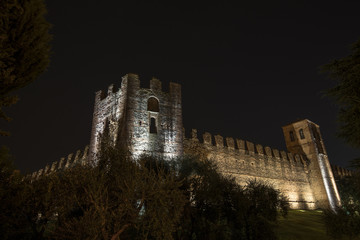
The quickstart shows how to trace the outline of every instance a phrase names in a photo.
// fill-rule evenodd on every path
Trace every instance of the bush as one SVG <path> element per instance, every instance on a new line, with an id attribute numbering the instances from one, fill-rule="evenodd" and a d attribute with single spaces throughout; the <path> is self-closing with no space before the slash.
<path id="1" fill-rule="evenodd" d="M 110 239 L 156 239 L 172 239 L 172 235 L 175 231 L 182 212 L 185 201 L 185 197 L 174 172 L 167 168 L 161 160 L 148 157 L 143 157 L 135 161 L 113 147 L 107 146 L 101 152 L 98 165 L 94 167 L 75 167 L 64 172 L 61 178 L 62 184 L 58 190 L 58 196 L 63 200 L 58 203 L 58 221 L 52 235 L 56 239 Z"/>
<path id="2" fill-rule="evenodd" d="M 346 236 L 350 239 L 360 239 L 360 175 L 358 171 L 351 177 L 347 177 L 342 179 L 337 182 L 337 184 L 342 201 L 342 207 L 337 208 L 335 212 L 331 210 L 325 210 L 323 217 L 325 223 L 327 235 L 328 235 L 334 239 L 340 239 L 344 236 Z"/>
<path id="3" fill-rule="evenodd" d="M 359 210 L 357 209 L 346 207 L 340 207 L 342 208 L 337 208 L 336 212 L 329 210 L 325 210 L 323 218 L 324 218 L 326 229 L 327 236 L 328 235 L 334 239 L 341 239 L 345 236 L 351 239 L 360 239 L 360 221 Z"/>
<path id="4" fill-rule="evenodd" d="M 284 215 L 286 215 L 288 207 L 286 200 L 279 192 L 269 185 L 255 180 L 250 182 L 244 187 L 239 186 L 236 182 L 234 178 L 226 177 L 218 173 L 216 165 L 212 162 L 207 160 L 201 161 L 190 158 L 185 158 L 178 161 L 177 166 L 179 176 L 183 182 L 182 188 L 187 191 L 189 200 L 185 206 L 184 215 L 178 232 L 177 239 L 250 239 L 276 239 L 272 223 L 276 222 L 279 211 Z"/>
<path id="5" fill-rule="evenodd" d="M 238 186 L 234 178 L 226 177 L 218 173 L 216 165 L 210 161 L 201 161 L 189 158 L 184 158 L 169 162 L 144 156 L 135 161 L 113 147 L 104 145 L 96 166 L 74 166 L 69 169 L 42 177 L 36 180 L 16 178 L 12 178 L 14 171 L 4 167 L 9 165 L 1 159 L 4 154 L 0 154 L 1 177 L 4 181 L 0 187 L 0 195 L 4 204 L 0 208 L 11 216 L 0 215 L 0 223 L 6 223 L 0 227 L 3 239 L 167 239 L 190 239 L 195 240 L 210 239 L 276 239 L 273 228 L 279 213 L 286 214 L 288 205 L 280 193 L 268 184 L 250 180 L 245 187 Z"/>

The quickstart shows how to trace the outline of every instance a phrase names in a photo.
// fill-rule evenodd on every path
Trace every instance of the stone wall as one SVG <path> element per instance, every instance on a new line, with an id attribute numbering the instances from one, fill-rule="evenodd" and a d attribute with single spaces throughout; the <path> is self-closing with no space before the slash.
<path id="1" fill-rule="evenodd" d="M 267 182 L 271 184 L 289 198 L 291 208 L 312 209 L 316 208 L 314 195 L 310 186 L 307 174 L 308 172 L 308 161 L 306 157 L 307 156 L 289 153 L 275 149 L 239 139 L 225 138 L 225 143 L 223 137 L 219 135 L 212 136 L 210 133 L 205 133 L 199 138 L 195 129 L 192 129 L 191 136 L 184 138 L 184 150 L 185 154 L 196 155 L 201 159 L 210 159 L 214 161 L 222 174 L 234 177 L 240 185 L 245 185 L 248 180 L 253 179 Z"/>
<path id="2" fill-rule="evenodd" d="M 306 155 L 309 160 L 309 168 L 310 170 L 308 176 L 311 188 L 313 191 L 317 206 L 321 208 L 329 208 L 329 207 L 335 211 L 336 207 L 340 206 L 341 202 L 340 198 L 327 154 L 323 139 L 321 136 L 320 126 L 307 119 L 303 119 L 289 124 L 282 127 L 287 148 L 291 153 Z"/>
<path id="3" fill-rule="evenodd" d="M 354 174 L 353 173 L 352 171 L 341 167 L 336 165 L 331 165 L 331 168 L 334 176 L 336 180 L 339 180 L 345 177 L 350 177 Z"/>
<path id="4" fill-rule="evenodd" d="M 119 127 L 124 125 L 126 104 L 127 100 L 128 76 L 124 76 L 122 81 L 120 89 L 116 90 L 113 85 L 110 85 L 106 94 L 101 90 L 96 92 L 95 99 L 92 125 L 90 145 L 90 151 L 89 158 L 94 159 L 100 147 L 100 139 L 104 132 L 106 127 L 108 127 L 110 132 L 112 132 L 112 139 L 115 141 L 119 132 Z"/>
<path id="5" fill-rule="evenodd" d="M 159 155 L 168 158 L 181 156 L 183 152 L 182 145 L 182 117 L 181 94 L 181 85 L 174 83 L 170 83 L 169 92 L 163 92 L 161 83 L 158 79 L 154 78 L 150 80 L 150 88 L 140 88 L 140 80 L 136 74 L 128 74 L 122 78 L 121 88 L 115 92 L 113 86 L 110 86 L 107 95 L 100 91 L 96 93 L 94 109 L 90 148 L 90 157 L 94 159 L 99 150 L 101 137 L 108 132 L 113 141 L 128 150 L 135 158 L 142 154 Z M 149 101 L 156 105 L 154 109 L 149 109 Z M 153 132 L 150 131 L 152 126 Z"/>
<path id="6" fill-rule="evenodd" d="M 313 209 L 319 207 L 334 207 L 340 203 L 334 178 L 340 178 L 352 174 L 347 170 L 334 166 L 331 168 L 320 131 L 319 126 L 306 119 L 292 123 L 283 127 L 286 145 L 289 152 L 281 151 L 240 139 L 224 138 L 219 135 L 212 136 L 209 132 L 199 137 L 195 128 L 187 138 L 183 130 L 182 121 L 181 86 L 175 83 L 170 83 L 169 92 L 163 92 L 161 81 L 155 78 L 150 80 L 150 88 L 140 88 L 140 81 L 137 74 L 127 74 L 122 79 L 121 86 L 118 90 L 111 84 L 106 93 L 102 91 L 96 92 L 90 143 L 90 147 L 64 158 L 36 172 L 31 177 L 35 179 L 45 174 L 56 171 L 66 169 L 77 164 L 96 164 L 96 155 L 100 148 L 100 141 L 103 136 L 109 136 L 115 145 L 129 151 L 132 156 L 136 158 L 142 154 L 153 155 L 169 159 L 182 156 L 183 154 L 198 155 L 200 159 L 210 159 L 215 161 L 221 173 L 234 177 L 239 184 L 245 185 L 248 180 L 255 179 L 270 183 L 288 197 L 292 208 Z"/>
<path id="7" fill-rule="evenodd" d="M 89 146 L 85 146 L 84 150 L 79 150 L 74 154 L 72 153 L 67 156 L 62 158 L 58 161 L 53 162 L 51 165 L 46 165 L 45 168 L 39 170 L 35 172 L 28 176 L 29 177 L 34 180 L 35 180 L 42 176 L 47 175 L 51 173 L 60 171 L 65 170 L 72 167 L 76 165 L 86 165 L 88 162 L 88 156 Z"/>

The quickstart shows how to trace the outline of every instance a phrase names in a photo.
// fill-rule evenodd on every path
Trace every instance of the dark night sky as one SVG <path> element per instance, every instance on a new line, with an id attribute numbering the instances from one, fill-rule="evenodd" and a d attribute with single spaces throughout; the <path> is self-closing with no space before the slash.
<path id="1" fill-rule="evenodd" d="M 15 158 L 16 166 L 25 172 L 34 171 L 89 144 L 95 90 L 105 89 L 114 82 L 119 87 L 121 77 L 129 72 L 139 73 L 144 88 L 152 76 L 158 77 L 166 90 L 169 81 L 182 84 L 184 125 L 186 129 L 197 128 L 200 132 L 204 131 L 248 140 L 282 150 L 286 150 L 281 127 L 296 120 L 306 118 L 319 124 L 331 162 L 345 167 L 352 158 L 360 156 L 360 151 L 351 148 L 335 136 L 337 127 L 336 118 L 338 108 L 332 100 L 322 97 L 322 91 L 334 85 L 334 82 L 319 73 L 319 67 L 333 59 L 345 56 L 349 53 L 349 46 L 360 38 L 359 26 L 360 20 L 360 1 L 266 1 L 240 1 L 236 4 L 224 1 L 207 5 L 177 1 L 141 1 L 77 0 L 47 1 L 49 14 L 48 19 L 53 25 L 53 53 L 48 71 L 33 83 L 17 92 L 21 99 L 19 103 L 7 109 L 7 113 L 14 119 L 10 124 L 4 123 L 0 128 L 12 131 L 12 137 L 0 138 L 0 144 L 8 145 Z"/>

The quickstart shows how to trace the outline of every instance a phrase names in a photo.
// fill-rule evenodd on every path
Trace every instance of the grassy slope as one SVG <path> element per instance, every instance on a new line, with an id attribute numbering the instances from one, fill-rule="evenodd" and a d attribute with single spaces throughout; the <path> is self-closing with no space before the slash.
<path id="1" fill-rule="evenodd" d="M 277 228 L 277 233 L 280 240 L 310 240 L 314 239 L 319 240 L 326 240 L 331 239 L 327 236 L 326 236 L 324 224 L 322 220 L 322 212 L 320 211 L 290 210 L 287 218 L 280 217 L 279 221 L 279 225 Z"/>

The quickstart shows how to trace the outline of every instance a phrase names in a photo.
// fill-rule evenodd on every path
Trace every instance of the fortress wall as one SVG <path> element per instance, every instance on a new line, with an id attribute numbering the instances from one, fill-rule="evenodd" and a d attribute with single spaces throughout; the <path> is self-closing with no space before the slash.
<path id="1" fill-rule="evenodd" d="M 151 79 L 149 88 L 141 88 L 138 75 L 129 73 L 122 78 L 121 86 L 118 90 L 111 84 L 106 92 L 100 91 L 96 92 L 90 143 L 90 147 L 72 154 L 34 173 L 29 177 L 33 179 L 80 164 L 97 164 L 96 155 L 100 147 L 100 140 L 102 136 L 108 135 L 116 147 L 126 149 L 135 159 L 142 154 L 159 156 L 169 160 L 186 154 L 197 155 L 202 159 L 210 159 L 214 160 L 223 174 L 234 177 L 238 183 L 245 185 L 249 179 L 256 179 L 270 183 L 288 197 L 292 208 L 309 208 L 334 206 L 340 203 L 335 180 L 352 175 L 350 171 L 339 167 L 330 165 L 318 125 L 306 119 L 292 123 L 283 127 L 286 145 L 289 152 L 281 151 L 247 141 L 205 133 L 199 138 L 196 129 L 192 130 L 190 136 L 186 137 L 182 125 L 181 85 L 174 83 L 170 83 L 168 92 L 163 91 L 161 81 L 155 78 Z"/>
<path id="2" fill-rule="evenodd" d="M 315 208 L 315 200 L 309 182 L 307 175 L 308 171 L 308 163 L 306 157 L 301 155 L 296 155 L 275 149 L 239 139 L 225 138 L 219 135 L 212 136 L 210 133 L 204 133 L 200 140 L 197 135 L 197 131 L 193 129 L 190 137 L 184 139 L 184 150 L 185 154 L 194 155 L 198 155 L 200 159 L 210 159 L 215 161 L 221 173 L 234 177 L 240 185 L 245 185 L 248 180 L 253 179 L 267 182 L 271 184 L 289 198 L 289 201 L 292 208 L 311 209 Z"/>
<path id="3" fill-rule="evenodd" d="M 88 164 L 88 162 L 89 146 L 85 146 L 84 150 L 78 150 L 74 155 L 73 153 L 69 154 L 66 158 L 64 157 L 59 160 L 54 162 L 50 165 L 46 165 L 45 168 L 39 170 L 35 172 L 28 176 L 29 177 L 34 180 L 51 173 L 60 171 L 76 166 L 74 165 L 79 165 L 79 164 L 83 166 L 87 164 Z"/>
<path id="4" fill-rule="evenodd" d="M 345 177 L 351 177 L 353 174 L 353 172 L 349 170 L 336 165 L 331 165 L 331 168 L 335 179 L 337 180 L 341 179 Z"/>

